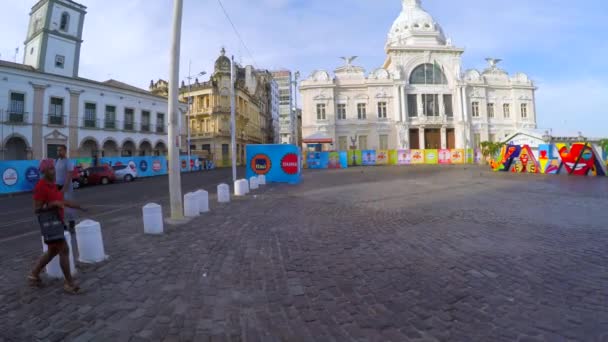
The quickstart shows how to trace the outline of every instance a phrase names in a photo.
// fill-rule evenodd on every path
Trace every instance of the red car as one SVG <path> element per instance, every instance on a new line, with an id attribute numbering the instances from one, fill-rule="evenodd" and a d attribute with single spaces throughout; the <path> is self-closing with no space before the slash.
<path id="1" fill-rule="evenodd" d="M 115 183 L 116 179 L 115 173 L 111 167 L 107 165 L 102 165 L 104 166 L 92 167 L 85 170 L 86 177 L 86 181 L 85 181 L 87 185 L 95 185 L 100 184 L 105 185 L 111 183 Z"/>

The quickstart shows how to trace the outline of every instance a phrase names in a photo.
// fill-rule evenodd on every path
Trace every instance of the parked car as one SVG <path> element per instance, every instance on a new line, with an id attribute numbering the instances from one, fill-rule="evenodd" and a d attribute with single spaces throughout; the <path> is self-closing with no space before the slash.
<path id="1" fill-rule="evenodd" d="M 73 189 L 78 189 L 82 186 L 87 184 L 87 180 L 88 172 L 80 166 L 75 166 L 73 172 L 72 177 L 72 181 Z"/>
<path id="2" fill-rule="evenodd" d="M 137 171 L 132 167 L 128 165 L 119 165 L 115 166 L 111 166 L 115 174 L 117 180 L 122 180 L 126 182 L 131 182 L 137 178 Z"/>
<path id="3" fill-rule="evenodd" d="M 107 165 L 102 165 L 104 166 L 90 167 L 84 171 L 88 174 L 86 178 L 86 185 L 95 185 L 100 184 L 105 185 L 116 181 L 116 176 L 112 168 Z"/>

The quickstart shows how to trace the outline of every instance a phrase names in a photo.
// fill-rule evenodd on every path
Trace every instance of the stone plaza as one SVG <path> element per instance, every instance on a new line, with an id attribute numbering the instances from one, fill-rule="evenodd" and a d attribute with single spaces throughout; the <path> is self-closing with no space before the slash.
<path id="1" fill-rule="evenodd" d="M 601 178 L 498 174 L 476 166 L 358 167 L 345 170 L 305 171 L 301 185 L 271 184 L 244 198 L 236 198 L 229 204 L 220 206 L 211 192 L 212 212 L 181 226 L 166 226 L 164 236 L 144 236 L 140 206 L 154 199 L 167 210 L 166 178 L 161 177 L 124 185 L 111 185 L 103 191 L 83 189 L 78 195 L 84 205 L 94 209 L 91 216 L 102 223 L 106 253 L 111 257 L 101 264 L 79 265 L 77 279 L 86 293 L 74 297 L 63 293 L 60 281 L 47 281 L 44 289 L 29 289 L 24 278 L 42 249 L 33 220 L 11 228 L 7 218 L 11 211 L 27 213 L 31 204 L 29 195 L 0 199 L 1 206 L 14 208 L 3 213 L 1 229 L 15 234 L 0 236 L 2 254 L 0 282 L 0 341 L 442 341 L 608 341 L 608 229 L 608 183 Z M 201 187 L 212 191 L 219 182 L 231 179 L 227 169 L 183 176 L 185 191 Z"/>

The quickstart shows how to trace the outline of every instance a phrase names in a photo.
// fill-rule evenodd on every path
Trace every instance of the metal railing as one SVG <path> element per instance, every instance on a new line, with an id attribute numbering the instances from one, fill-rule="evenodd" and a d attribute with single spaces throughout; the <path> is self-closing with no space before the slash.
<path id="1" fill-rule="evenodd" d="M 97 121 L 94 117 L 93 119 L 89 118 L 84 118 L 83 121 L 83 127 L 86 128 L 97 128 Z"/>
<path id="2" fill-rule="evenodd" d="M 28 121 L 29 113 L 25 112 L 17 111 L 5 110 L 7 111 L 0 111 L 0 121 L 4 123 L 11 124 L 24 124 L 28 123 Z"/>
<path id="3" fill-rule="evenodd" d="M 104 121 L 104 128 L 107 129 L 112 129 L 112 130 L 116 129 L 117 125 L 116 126 L 117 121 L 116 120 L 112 120 L 106 119 Z"/>
<path id="4" fill-rule="evenodd" d="M 140 127 L 140 131 L 143 132 L 150 132 L 151 127 L 149 123 L 147 124 L 142 123 Z"/>
<path id="5" fill-rule="evenodd" d="M 52 114 L 48 114 L 47 119 L 47 121 L 48 125 L 59 126 L 64 126 L 65 124 L 65 116 L 61 115 Z"/>
<path id="6" fill-rule="evenodd" d="M 155 132 L 158 133 L 162 134 L 166 133 L 165 130 L 165 126 L 163 125 L 156 125 L 156 129 Z"/>
<path id="7" fill-rule="evenodd" d="M 134 123 L 131 121 L 127 122 L 124 122 L 123 130 L 124 129 L 126 131 L 134 131 Z"/>

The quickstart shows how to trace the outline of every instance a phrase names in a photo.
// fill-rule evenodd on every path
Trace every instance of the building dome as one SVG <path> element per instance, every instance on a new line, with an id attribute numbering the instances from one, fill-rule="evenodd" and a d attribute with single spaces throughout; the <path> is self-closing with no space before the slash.
<path id="1" fill-rule="evenodd" d="M 446 39 L 442 29 L 435 21 L 432 16 L 421 7 L 421 0 L 402 0 L 402 10 L 399 16 L 394 22 L 388 36 L 387 47 L 394 46 L 413 46 L 446 45 Z"/>
<path id="2" fill-rule="evenodd" d="M 215 65 L 215 72 L 219 72 L 230 73 L 230 67 L 231 63 L 230 59 L 226 56 L 225 55 L 226 50 L 223 47 L 221 51 L 221 56 L 216 60 Z"/>

